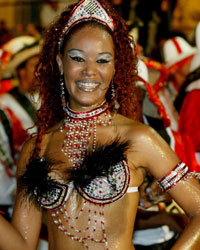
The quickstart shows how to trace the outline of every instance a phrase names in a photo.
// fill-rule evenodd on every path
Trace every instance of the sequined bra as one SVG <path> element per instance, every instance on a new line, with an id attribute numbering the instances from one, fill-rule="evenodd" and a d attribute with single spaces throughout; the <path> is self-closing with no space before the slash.
<path id="1" fill-rule="evenodd" d="M 40 206 L 46 209 L 53 209 L 58 207 L 64 203 L 68 198 L 72 190 L 75 188 L 82 197 L 88 201 L 97 204 L 106 204 L 111 203 L 118 200 L 124 196 L 127 191 L 129 184 L 130 180 L 130 176 L 129 169 L 127 162 L 125 160 L 120 162 L 116 165 L 113 168 L 112 174 L 111 174 L 106 177 L 98 177 L 93 180 L 84 188 L 78 187 L 71 181 L 69 184 L 64 184 L 58 183 L 53 192 L 52 191 L 41 198 L 38 199 Z"/>
<path id="2" fill-rule="evenodd" d="M 96 204 L 108 204 L 116 201 L 123 197 L 128 192 L 138 192 L 138 187 L 129 187 L 130 179 L 130 173 L 126 158 L 125 159 L 124 152 L 127 147 L 127 143 L 120 143 L 115 141 L 111 144 L 103 147 L 97 148 L 96 152 L 86 157 L 83 164 L 80 168 L 71 169 L 68 171 L 67 178 L 63 177 L 60 183 L 48 176 L 53 170 L 51 161 L 41 157 L 31 160 L 26 167 L 26 170 L 19 180 L 20 185 L 28 198 L 32 200 L 40 207 L 47 209 L 53 209 L 58 207 L 64 203 L 68 198 L 72 190 L 76 190 L 83 198 L 89 202 Z"/>

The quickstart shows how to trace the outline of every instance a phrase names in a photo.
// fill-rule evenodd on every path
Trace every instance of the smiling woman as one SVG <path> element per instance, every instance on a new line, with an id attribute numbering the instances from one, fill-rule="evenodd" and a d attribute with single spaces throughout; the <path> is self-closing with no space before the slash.
<path id="1" fill-rule="evenodd" d="M 38 114 L 39 132 L 24 144 L 18 164 L 18 189 L 12 222 L 12 226 L 0 216 L 0 249 L 32 250 L 36 248 L 42 222 L 44 217 L 48 231 L 49 250 L 93 249 L 100 250 L 133 250 L 132 236 L 139 199 L 138 188 L 143 182 L 147 170 L 156 178 L 163 191 L 167 191 L 186 212 L 191 218 L 191 222 L 176 243 L 172 249 L 197 249 L 200 236 L 199 226 L 200 212 L 200 186 L 184 163 L 181 163 L 176 155 L 155 131 L 139 122 L 141 116 L 138 91 L 136 86 L 137 74 L 137 60 L 134 55 L 134 42 L 129 36 L 127 27 L 125 23 L 105 0 L 82 0 L 64 11 L 59 18 L 47 31 L 39 63 L 36 72 L 41 85 L 41 95 L 42 103 Z M 2 232 L 15 240 L 10 242 Z"/>
<path id="2" fill-rule="evenodd" d="M 105 95 L 114 76 L 115 57 L 113 37 L 108 32 L 105 26 L 96 22 L 92 21 L 82 24 L 82 28 L 75 31 L 70 31 L 73 32 L 65 42 L 63 50 L 63 55 L 58 54 L 57 59 L 61 74 L 64 74 L 64 81 L 66 85 L 66 89 L 69 94 L 70 107 L 74 110 L 78 111 L 90 109 L 93 107 L 100 105 L 105 99 Z"/>

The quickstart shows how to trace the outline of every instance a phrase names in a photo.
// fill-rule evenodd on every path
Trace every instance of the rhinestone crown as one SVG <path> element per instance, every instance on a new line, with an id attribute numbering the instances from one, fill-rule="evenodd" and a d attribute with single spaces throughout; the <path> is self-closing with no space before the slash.
<path id="1" fill-rule="evenodd" d="M 95 20 L 105 25 L 112 31 L 114 31 L 115 25 L 115 24 L 111 16 L 108 15 L 108 14 L 101 4 L 96 0 L 82 0 L 76 5 L 72 11 L 68 21 L 65 27 L 62 32 L 63 32 L 62 36 L 59 40 L 58 45 L 59 43 L 59 49 L 61 48 L 63 41 L 64 37 L 71 28 L 76 24 L 83 21 L 90 20 Z"/>

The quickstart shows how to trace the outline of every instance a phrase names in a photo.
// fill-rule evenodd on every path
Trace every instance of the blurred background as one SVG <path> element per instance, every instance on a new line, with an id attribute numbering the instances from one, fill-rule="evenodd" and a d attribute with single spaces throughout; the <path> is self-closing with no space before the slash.
<path id="1" fill-rule="evenodd" d="M 130 27 L 137 26 L 139 34 L 138 35 L 139 42 L 142 46 L 144 50 L 144 54 L 150 56 L 154 56 L 156 48 L 155 47 L 161 39 L 165 38 L 170 35 L 171 32 L 176 32 L 187 38 L 192 43 L 194 43 L 194 30 L 196 25 L 200 18 L 200 6 L 198 0 L 190 0 L 192 1 L 181 0 L 110 0 L 129 25 Z M 38 31 L 41 32 L 64 7 L 65 6 L 74 2 L 76 0 L 0 0 L 0 42 L 9 37 L 2 37 L 2 33 L 9 31 L 12 36 L 20 35 L 25 33 L 34 34 Z"/>

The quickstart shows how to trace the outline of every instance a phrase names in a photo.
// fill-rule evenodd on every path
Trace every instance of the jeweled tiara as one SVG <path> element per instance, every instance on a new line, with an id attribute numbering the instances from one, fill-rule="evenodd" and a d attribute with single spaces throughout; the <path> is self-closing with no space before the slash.
<path id="1" fill-rule="evenodd" d="M 59 46 L 59 50 L 61 48 L 63 41 L 63 40 L 65 36 L 72 27 L 76 24 L 83 21 L 90 20 L 95 20 L 105 25 L 112 31 L 114 31 L 115 25 L 114 21 L 111 16 L 108 15 L 108 14 L 102 5 L 96 0 L 82 0 L 74 7 L 72 11 L 68 21 L 62 32 L 62 35 L 58 42 Z"/>

